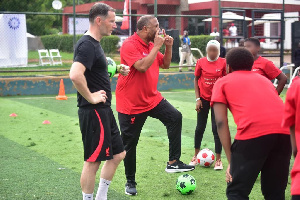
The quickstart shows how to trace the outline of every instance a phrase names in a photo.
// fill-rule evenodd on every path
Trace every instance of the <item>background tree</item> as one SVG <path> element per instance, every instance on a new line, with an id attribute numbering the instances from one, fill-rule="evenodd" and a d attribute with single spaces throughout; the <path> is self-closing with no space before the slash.
<path id="1" fill-rule="evenodd" d="M 56 34 L 62 31 L 62 15 L 45 15 L 27 14 L 26 16 L 27 32 L 31 33 L 31 34 L 40 36 L 43 35 Z M 29 12 L 39 12 L 58 13 L 63 11 L 61 10 L 56 10 L 52 8 L 52 4 L 53 0 L 21 0 L 23 1 L 17 0 L 1 0 L 0 7 L 0 11 L 6 11 Z M 76 5 L 81 4 L 95 2 L 100 2 L 97 0 L 75 0 Z M 62 2 L 63 8 L 67 6 L 73 6 L 73 0 L 59 0 Z M 123 0 L 115 0 L 118 1 L 125 1 Z"/>

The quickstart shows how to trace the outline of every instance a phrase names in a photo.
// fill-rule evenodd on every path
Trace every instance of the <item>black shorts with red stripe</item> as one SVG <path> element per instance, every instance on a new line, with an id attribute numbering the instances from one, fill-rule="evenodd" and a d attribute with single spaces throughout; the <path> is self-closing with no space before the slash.
<path id="1" fill-rule="evenodd" d="M 124 151 L 124 147 L 116 121 L 112 111 L 111 107 L 95 107 L 91 108 L 89 107 L 85 108 L 81 107 L 78 111 L 80 129 L 82 134 L 82 138 L 84 149 L 84 160 L 90 162 L 95 162 L 108 160 L 112 159 L 114 155 L 118 154 Z"/>

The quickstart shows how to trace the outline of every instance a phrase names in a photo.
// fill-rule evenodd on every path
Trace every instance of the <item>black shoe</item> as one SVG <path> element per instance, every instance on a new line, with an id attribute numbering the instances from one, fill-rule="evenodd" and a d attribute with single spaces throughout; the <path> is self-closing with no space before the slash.
<path id="1" fill-rule="evenodd" d="M 190 72 L 194 72 L 194 70 L 192 69 L 187 70 Z"/>
<path id="2" fill-rule="evenodd" d="M 167 166 L 165 170 L 167 173 L 185 172 L 194 170 L 195 168 L 195 166 L 188 165 L 184 163 L 183 162 L 178 160 L 179 161 L 177 161 L 170 165 L 171 164 L 167 163 Z"/>
<path id="3" fill-rule="evenodd" d="M 125 185 L 125 194 L 128 195 L 137 195 L 137 192 L 136 187 L 137 183 L 135 182 L 127 182 Z"/>
<path id="4" fill-rule="evenodd" d="M 181 68 L 179 71 L 180 72 L 182 72 Z"/>

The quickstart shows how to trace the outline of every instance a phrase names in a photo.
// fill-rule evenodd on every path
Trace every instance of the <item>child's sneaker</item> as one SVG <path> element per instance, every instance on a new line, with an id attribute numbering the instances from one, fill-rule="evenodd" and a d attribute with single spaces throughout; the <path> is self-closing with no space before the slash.
<path id="1" fill-rule="evenodd" d="M 223 170 L 223 165 L 221 160 L 220 159 L 215 162 L 214 170 Z"/>
<path id="2" fill-rule="evenodd" d="M 199 164 L 197 160 L 197 158 L 198 157 L 194 156 L 189 164 L 189 165 L 194 166 L 198 165 Z"/>

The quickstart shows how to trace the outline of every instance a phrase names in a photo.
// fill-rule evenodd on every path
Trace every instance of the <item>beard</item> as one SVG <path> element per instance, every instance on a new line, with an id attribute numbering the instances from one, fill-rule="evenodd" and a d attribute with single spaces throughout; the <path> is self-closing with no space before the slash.
<path id="1" fill-rule="evenodd" d="M 153 33 L 149 33 L 148 36 L 148 40 L 152 42 L 154 42 L 156 32 L 151 32 Z"/>

